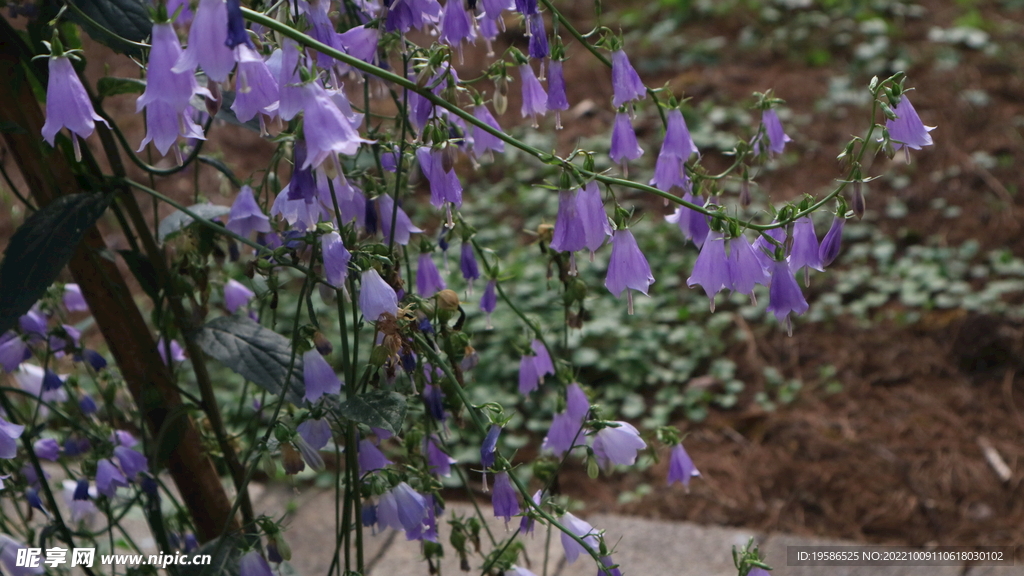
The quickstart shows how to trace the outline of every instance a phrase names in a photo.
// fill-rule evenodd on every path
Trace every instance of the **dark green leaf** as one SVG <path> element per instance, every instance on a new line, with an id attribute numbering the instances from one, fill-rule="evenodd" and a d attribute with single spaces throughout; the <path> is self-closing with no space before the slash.
<path id="1" fill-rule="evenodd" d="M 353 421 L 373 427 L 381 428 L 395 434 L 399 433 L 405 418 L 406 404 L 405 397 L 395 392 L 388 392 L 376 390 L 362 395 L 349 398 L 338 406 L 338 412 L 343 416 Z"/>
<path id="2" fill-rule="evenodd" d="M 158 227 L 158 236 L 161 242 L 170 236 L 180 231 L 193 223 L 193 218 L 179 210 L 173 213 L 162 220 Z M 202 218 L 209 220 L 230 213 L 230 207 L 210 204 L 198 204 L 188 207 L 189 211 Z"/>
<path id="3" fill-rule="evenodd" d="M 98 220 L 109 204 L 111 196 L 102 194 L 73 194 L 60 197 L 31 215 L 12 236 L 0 268 L 0 334 L 14 327 L 20 317 L 41 297 L 73 255 L 86 231 Z"/>
<path id="4" fill-rule="evenodd" d="M 289 339 L 242 316 L 223 316 L 209 322 L 197 333 L 197 342 L 205 352 L 236 372 L 272 394 L 279 394 L 286 379 L 292 355 Z M 304 394 L 302 358 L 297 355 L 286 397 L 291 402 L 301 405 Z"/>
<path id="5" fill-rule="evenodd" d="M 111 77 L 104 77 L 98 80 L 97 86 L 100 98 L 124 94 L 133 94 L 145 92 L 146 87 L 146 82 L 139 79 Z"/>
<path id="6" fill-rule="evenodd" d="M 142 56 L 142 48 L 130 42 L 142 42 L 150 36 L 152 25 L 145 3 L 141 0 L 68 0 L 79 10 L 71 9 L 66 14 L 77 23 L 95 40 L 118 52 L 134 56 Z"/>

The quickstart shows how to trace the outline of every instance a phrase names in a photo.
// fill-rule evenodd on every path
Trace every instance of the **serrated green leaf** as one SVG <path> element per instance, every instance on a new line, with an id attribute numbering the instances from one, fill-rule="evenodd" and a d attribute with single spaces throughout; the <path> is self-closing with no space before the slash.
<path id="1" fill-rule="evenodd" d="M 197 342 L 205 353 L 215 358 L 229 368 L 272 394 L 279 394 L 288 375 L 292 352 L 289 339 L 242 316 L 223 316 L 208 322 L 197 334 Z M 296 356 L 286 397 L 289 401 L 301 405 L 304 394 L 302 356 Z"/>
<path id="2" fill-rule="evenodd" d="M 142 56 L 142 48 L 132 42 L 141 43 L 150 36 L 152 25 L 145 3 L 141 0 L 69 0 L 78 10 L 72 9 L 67 12 L 68 16 L 83 28 L 90 37 L 117 52 L 135 56 Z"/>
<path id="3" fill-rule="evenodd" d="M 395 392 L 372 391 L 366 394 L 349 398 L 338 406 L 338 413 L 351 420 L 369 426 L 383 429 L 395 434 L 399 433 L 405 418 L 406 406 L 405 397 Z"/>
<path id="4" fill-rule="evenodd" d="M 144 92 L 146 88 L 146 82 L 140 79 L 111 77 L 103 77 L 96 83 L 100 98 L 124 94 L 135 94 Z"/>
<path id="5" fill-rule="evenodd" d="M 187 227 L 193 223 L 193 218 L 182 211 L 178 210 L 168 216 L 161 221 L 158 227 L 158 238 L 162 242 L 167 238 Z M 189 206 L 188 209 L 194 214 L 208 220 L 230 213 L 230 207 L 205 203 Z"/>
<path id="6" fill-rule="evenodd" d="M 106 209 L 111 199 L 110 195 L 90 193 L 61 196 L 29 217 L 12 236 L 0 268 L 0 334 L 14 327 L 21 316 L 41 297 L 73 255 L 86 231 L 96 222 Z"/>

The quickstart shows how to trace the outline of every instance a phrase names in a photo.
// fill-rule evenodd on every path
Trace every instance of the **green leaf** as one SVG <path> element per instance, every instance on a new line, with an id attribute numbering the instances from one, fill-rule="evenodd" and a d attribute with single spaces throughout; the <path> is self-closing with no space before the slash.
<path id="1" fill-rule="evenodd" d="M 102 77 L 97 83 L 98 92 L 101 98 L 124 94 L 131 94 L 142 93 L 146 88 L 146 82 L 140 79 L 111 77 Z"/>
<path id="2" fill-rule="evenodd" d="M 193 218 L 182 211 L 178 210 L 168 216 L 161 221 L 158 227 L 158 236 L 161 243 L 170 236 L 179 232 L 193 223 Z M 205 203 L 189 206 L 188 208 L 191 212 L 202 218 L 209 220 L 230 213 L 230 207 Z"/>
<path id="3" fill-rule="evenodd" d="M 142 48 L 131 42 L 144 42 L 150 36 L 152 25 L 145 3 L 141 0 L 68 0 L 76 9 L 68 10 L 67 15 L 85 30 L 91 38 L 107 46 L 117 52 L 135 56 L 142 56 Z"/>
<path id="4" fill-rule="evenodd" d="M 279 395 L 288 374 L 292 353 L 289 339 L 242 316 L 223 316 L 209 322 L 197 333 L 197 342 L 205 353 L 215 358 L 229 368 L 272 394 Z M 301 405 L 304 396 L 303 367 L 301 356 L 296 356 L 286 397 L 291 402 Z"/>
<path id="5" fill-rule="evenodd" d="M 53 282 L 75 252 L 84 234 L 101 216 L 111 201 L 111 195 L 91 193 L 61 196 L 29 217 L 12 236 L 0 268 L 0 334 L 14 327 L 19 317 L 27 312 Z"/>
<path id="6" fill-rule="evenodd" d="M 395 392 L 388 392 L 376 390 L 362 395 L 349 398 L 338 406 L 339 414 L 353 421 L 373 427 L 381 428 L 395 434 L 399 433 L 405 418 L 406 406 L 405 397 Z"/>

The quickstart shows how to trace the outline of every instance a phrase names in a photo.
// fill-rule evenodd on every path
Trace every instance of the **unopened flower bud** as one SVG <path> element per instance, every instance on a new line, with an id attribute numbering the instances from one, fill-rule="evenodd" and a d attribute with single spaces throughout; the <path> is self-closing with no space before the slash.
<path id="1" fill-rule="evenodd" d="M 502 115 L 506 112 L 508 104 L 508 83 L 506 78 L 502 76 L 495 81 L 495 90 L 493 98 L 493 102 L 495 110 L 499 115 Z"/>
<path id="2" fill-rule="evenodd" d="M 305 464 L 299 452 L 289 443 L 283 443 L 280 445 L 284 469 L 286 474 L 291 475 L 297 474 L 305 469 Z"/>
<path id="3" fill-rule="evenodd" d="M 751 197 L 750 185 L 748 180 L 744 180 L 741 184 L 739 197 L 739 201 L 742 207 L 746 208 L 750 205 L 752 200 Z"/>
<path id="4" fill-rule="evenodd" d="M 460 303 L 457 293 L 450 289 L 445 289 L 437 293 L 438 305 L 441 310 L 452 312 L 458 310 Z"/>
<path id="5" fill-rule="evenodd" d="M 222 96 L 220 87 L 218 82 L 210 81 L 207 86 L 208 89 L 212 97 L 207 97 L 204 99 L 207 112 L 212 117 L 216 116 L 220 109 L 222 101 Z"/>
<path id="6" fill-rule="evenodd" d="M 865 211 L 865 201 L 862 188 L 863 188 L 861 180 L 853 183 L 853 197 L 851 207 L 857 217 L 862 218 Z"/>
<path id="7" fill-rule="evenodd" d="M 447 146 L 442 149 L 441 157 L 443 170 L 447 173 L 453 170 L 455 164 L 457 149 L 453 146 Z"/>
<path id="8" fill-rule="evenodd" d="M 317 331 L 313 337 L 314 344 L 317 350 L 321 355 L 326 356 L 330 355 L 333 351 L 333 347 L 328 339 L 321 332 Z"/>

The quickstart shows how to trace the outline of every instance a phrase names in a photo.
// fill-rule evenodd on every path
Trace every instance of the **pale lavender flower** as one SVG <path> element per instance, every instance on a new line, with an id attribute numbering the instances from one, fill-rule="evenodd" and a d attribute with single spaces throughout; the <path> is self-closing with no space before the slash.
<path id="1" fill-rule="evenodd" d="M 841 249 L 842 232 L 846 221 L 844 215 L 836 215 L 829 230 L 823 239 L 819 248 L 819 254 L 820 262 L 823 267 L 831 264 L 838 256 Z"/>
<path id="2" fill-rule="evenodd" d="M 497 443 L 501 431 L 501 427 L 493 423 L 487 433 L 481 447 L 481 464 L 485 469 L 494 466 Z"/>
<path id="3" fill-rule="evenodd" d="M 139 452 L 125 446 L 118 446 L 114 448 L 114 454 L 117 459 L 121 469 L 129 480 L 133 479 L 140 473 L 149 471 L 148 462 L 147 458 Z"/>
<path id="4" fill-rule="evenodd" d="M 524 396 L 537 389 L 540 379 L 535 361 L 535 357 L 527 354 L 521 357 L 518 380 L 518 392 Z"/>
<path id="5" fill-rule="evenodd" d="M 321 237 L 321 243 L 325 278 L 329 284 L 339 289 L 343 287 L 347 276 L 349 262 L 351 258 L 350 252 L 346 249 L 340 236 L 337 232 L 332 232 Z"/>
<path id="6" fill-rule="evenodd" d="M 492 504 L 495 517 L 503 517 L 507 525 L 512 516 L 518 515 L 521 511 L 515 489 L 513 487 L 508 472 L 501 471 L 495 474 L 494 484 L 492 490 Z"/>
<path id="7" fill-rule="evenodd" d="M 46 120 L 41 131 L 43 138 L 50 146 L 54 146 L 55 136 L 60 129 L 67 127 L 71 133 L 77 161 L 81 159 L 80 146 L 77 138 L 87 138 L 95 131 L 95 122 L 100 121 L 109 127 L 106 121 L 96 113 L 85 89 L 68 56 L 50 56 L 49 61 L 49 78 L 47 86 L 46 111 Z"/>
<path id="8" fill-rule="evenodd" d="M 294 229 L 302 231 L 308 230 L 325 218 L 326 213 L 321 202 L 314 196 L 307 199 L 299 196 L 295 199 L 292 198 L 292 190 L 295 180 L 293 176 L 293 181 L 284 187 L 277 196 L 270 210 L 271 216 L 280 216 Z"/>
<path id="9" fill-rule="evenodd" d="M 769 303 L 766 310 L 772 312 L 779 321 L 786 324 L 789 334 L 792 335 L 792 323 L 789 317 L 790 313 L 802 314 L 808 310 L 809 306 L 796 281 L 787 259 L 779 261 L 773 261 L 771 270 L 772 280 L 769 289 Z"/>
<path id="10" fill-rule="evenodd" d="M 555 129 L 561 129 L 560 112 L 569 109 L 569 104 L 567 99 L 563 68 L 563 62 L 560 60 L 551 60 L 549 64 L 548 74 L 547 109 L 551 110 L 555 112 Z"/>
<path id="11" fill-rule="evenodd" d="M 807 275 L 811 268 L 823 272 L 823 267 L 819 253 L 819 245 L 812 220 L 808 215 L 795 221 L 793 232 L 793 243 L 790 256 L 790 267 L 796 273 L 803 267 Z"/>
<path id="12" fill-rule="evenodd" d="M 280 97 L 277 113 L 282 120 L 289 121 L 303 110 L 303 91 L 298 70 L 303 59 L 298 44 L 294 41 L 285 37 L 282 41 L 282 48 L 274 52 L 268 62 L 268 66 L 273 71 L 277 68 L 277 74 Z"/>
<path id="13" fill-rule="evenodd" d="M 613 100 L 613 107 L 618 108 L 633 100 L 646 98 L 646 89 L 642 81 L 630 62 L 626 53 L 622 49 L 612 52 L 612 84 L 614 93 Z"/>
<path id="14" fill-rule="evenodd" d="M 325 394 L 340 394 L 342 383 L 338 378 L 333 369 L 318 351 L 314 349 L 303 353 L 303 363 L 305 390 L 304 398 L 311 403 L 317 401 Z"/>
<path id="15" fill-rule="evenodd" d="M 12 373 L 16 370 L 22 362 L 31 357 L 31 351 L 25 341 L 13 331 L 9 331 L 0 337 L 0 364 L 6 372 Z"/>
<path id="16" fill-rule="evenodd" d="M 566 512 L 558 521 L 574 534 L 579 537 L 591 548 L 597 550 L 599 543 L 596 533 L 592 525 L 568 512 Z M 575 562 L 581 553 L 586 554 L 586 549 L 567 534 L 561 533 L 561 541 L 565 554 L 567 563 L 571 564 Z"/>
<path id="17" fill-rule="evenodd" d="M 380 470 L 393 463 L 385 457 L 383 453 L 370 440 L 364 439 L 359 442 L 358 449 L 358 462 L 361 476 L 369 472 Z"/>
<path id="18" fill-rule="evenodd" d="M 709 298 L 712 313 L 715 307 L 715 295 L 720 291 L 732 285 L 729 267 L 729 262 L 726 252 L 724 234 L 713 230 L 709 230 L 690 276 L 687 281 L 687 286 L 701 285 Z"/>
<path id="19" fill-rule="evenodd" d="M 118 487 L 128 487 L 128 481 L 118 468 L 108 459 L 102 459 L 97 463 L 96 484 L 98 492 L 110 498 L 113 497 Z"/>
<path id="20" fill-rule="evenodd" d="M 257 113 L 271 115 L 276 111 L 280 96 L 280 91 L 278 83 L 267 64 L 257 52 L 248 46 L 242 44 L 238 49 L 239 55 L 238 70 L 236 78 L 237 85 L 235 99 L 231 108 L 240 122 L 246 122 L 255 117 Z"/>
<path id="21" fill-rule="evenodd" d="M 491 319 L 491 315 L 496 308 L 497 303 L 496 284 L 496 280 L 493 279 L 488 281 L 483 293 L 480 303 L 480 308 L 486 315 L 486 325 L 487 329 L 492 329 Z"/>
<path id="22" fill-rule="evenodd" d="M 768 286 L 770 278 L 761 265 L 750 243 L 742 234 L 741 235 L 728 241 L 729 249 L 728 269 L 730 282 L 728 287 L 735 292 L 752 295 L 754 286 L 758 284 Z"/>
<path id="23" fill-rule="evenodd" d="M 32 341 L 37 341 L 47 334 L 48 330 L 48 318 L 38 310 L 38 302 L 33 308 L 19 318 L 19 326 L 26 334 L 30 335 Z"/>
<path id="24" fill-rule="evenodd" d="M 192 97 L 197 94 L 211 96 L 206 88 L 200 88 L 192 70 L 174 71 L 174 67 L 181 56 L 182 50 L 177 34 L 170 23 L 155 23 L 152 30 L 151 46 L 147 68 L 147 80 L 145 92 L 136 100 L 136 113 L 157 100 L 167 103 L 177 112 L 185 112 Z"/>
<path id="25" fill-rule="evenodd" d="M 586 247 L 586 235 L 582 218 L 579 212 L 579 207 L 576 190 L 561 190 L 559 194 L 559 206 L 550 247 L 554 250 L 561 252 L 573 252 L 578 251 Z M 574 266 L 571 273 L 575 273 Z"/>
<path id="26" fill-rule="evenodd" d="M 670 485 L 676 482 L 681 482 L 688 491 L 690 480 L 701 475 L 681 443 L 672 448 L 670 456 L 668 477 L 667 484 Z"/>
<path id="27" fill-rule="evenodd" d="M 441 150 L 424 147 L 417 148 L 416 154 L 421 170 L 430 183 L 431 193 L 431 204 L 439 209 L 446 202 L 450 202 L 459 208 L 462 203 L 462 187 L 454 168 L 445 171 L 443 156 L 445 152 Z"/>
<path id="28" fill-rule="evenodd" d="M 60 445 L 55 439 L 49 438 L 45 438 L 36 441 L 33 445 L 33 450 L 37 457 L 45 459 L 54 462 L 58 461 L 60 450 Z"/>
<path id="29" fill-rule="evenodd" d="M 410 533 L 419 534 L 428 512 L 426 499 L 406 483 L 402 482 L 381 496 L 377 508 L 378 528 L 382 530 L 387 527 L 405 531 L 410 538 Z"/>
<path id="30" fill-rule="evenodd" d="M 39 576 L 44 574 L 45 570 L 42 563 L 38 560 L 34 566 L 20 566 L 18 560 L 18 551 L 29 548 L 23 544 L 4 534 L 0 534 L 0 564 L 6 572 L 5 573 L 11 576 Z"/>
<path id="31" fill-rule="evenodd" d="M 348 54 L 363 61 L 373 63 L 376 59 L 379 37 L 379 32 L 377 28 L 361 25 L 351 28 L 343 33 L 338 34 L 338 39 L 341 44 L 344 51 Z"/>
<path id="32" fill-rule="evenodd" d="M 520 526 L 520 532 L 526 534 L 533 534 L 535 526 L 535 520 L 529 514 L 524 514 L 521 519 Z M 537 490 L 531 499 L 536 508 L 540 506 L 542 499 L 543 490 Z M 528 503 L 524 510 L 529 511 L 531 508 Z"/>
<path id="33" fill-rule="evenodd" d="M 447 45 L 459 49 L 462 43 L 473 38 L 473 30 L 470 19 L 463 4 L 463 0 L 448 0 L 442 11 L 440 25 L 440 39 Z"/>
<path id="34" fill-rule="evenodd" d="M 636 135 L 630 120 L 629 115 L 621 111 L 616 114 L 611 140 L 611 145 L 609 154 L 613 162 L 622 165 L 624 173 L 626 170 L 626 160 L 637 160 L 644 152 L 638 143 Z"/>
<path id="35" fill-rule="evenodd" d="M 387 283 L 383 279 L 377 271 L 372 268 L 362 272 L 359 299 L 360 310 L 367 321 L 376 322 L 382 315 L 387 314 L 397 317 L 398 309 L 398 299 L 395 290 Z"/>
<path id="36" fill-rule="evenodd" d="M 376 200 L 379 212 L 381 228 L 384 239 L 387 240 L 391 238 L 392 220 L 394 216 L 394 223 L 395 227 L 394 238 L 395 243 L 403 246 L 408 244 L 410 240 L 411 234 L 424 232 L 423 230 L 413 225 L 407 213 L 399 206 L 396 213 L 394 212 L 395 208 L 393 200 L 389 194 L 381 194 Z"/>
<path id="37" fill-rule="evenodd" d="M 698 248 L 702 247 L 710 229 L 707 216 L 685 206 L 678 206 L 673 214 L 666 217 L 666 221 L 677 224 L 684 236 L 688 240 L 692 240 Z M 688 193 L 684 193 L 682 199 L 693 204 L 704 204 L 702 200 Z"/>
<path id="38" fill-rule="evenodd" d="M 297 426 L 296 430 L 301 437 L 315 450 L 320 450 L 324 448 L 330 440 L 332 436 L 332 432 L 329 421 L 323 418 L 318 419 L 309 419 L 304 421 Z"/>
<path id="39" fill-rule="evenodd" d="M 522 94 L 521 117 L 531 116 L 533 127 L 537 127 L 537 117 L 546 114 L 547 110 L 547 95 L 543 87 L 535 75 L 531 66 L 527 63 L 519 66 L 522 86 Z"/>
<path id="40" fill-rule="evenodd" d="M 576 193 L 578 213 L 583 225 L 585 240 L 585 245 L 593 254 L 604 242 L 607 237 L 612 235 L 612 230 L 603 206 L 597 181 L 591 181 Z"/>
<path id="41" fill-rule="evenodd" d="M 198 8 L 190 29 L 188 45 L 172 69 L 176 73 L 196 71 L 197 66 L 201 66 L 208 77 L 215 82 L 224 82 L 235 65 L 235 54 L 233 49 L 227 46 L 228 34 L 228 15 L 225 0 L 200 0 Z"/>
<path id="42" fill-rule="evenodd" d="M 537 59 L 542 59 L 548 56 L 550 51 L 544 24 L 543 16 L 538 12 L 526 17 L 528 24 L 529 36 L 528 49 L 529 57 Z"/>
<path id="43" fill-rule="evenodd" d="M 629 314 L 633 313 L 632 289 L 647 295 L 649 287 L 655 280 L 651 271 L 648 261 L 640 250 L 634 237 L 628 229 L 622 229 L 614 232 L 612 240 L 612 252 L 609 263 L 605 284 L 607 289 L 618 298 L 626 290 Z"/>
<path id="44" fill-rule="evenodd" d="M 341 154 L 351 156 L 357 152 L 361 144 L 368 141 L 360 137 L 356 131 L 318 81 L 312 81 L 302 85 L 302 108 L 305 114 L 303 128 L 308 154 L 305 162 L 300 168 L 317 167 L 332 155 Z"/>
<path id="45" fill-rule="evenodd" d="M 90 485 L 88 479 L 82 478 L 76 481 L 74 480 L 64 480 L 63 485 L 63 492 L 65 501 L 71 513 L 70 515 L 72 523 L 77 523 L 85 519 L 98 512 L 98 510 L 92 500 L 95 496 L 95 490 L 90 490 Z"/>
<path id="46" fill-rule="evenodd" d="M 513 10 L 515 6 L 513 0 L 481 0 L 480 3 L 484 17 L 492 19 L 500 19 L 503 11 L 509 10 Z"/>
<path id="47" fill-rule="evenodd" d="M 138 445 L 138 441 L 130 432 L 123 430 L 116 430 L 109 436 L 109 441 L 116 446 L 123 446 L 127 448 L 132 448 Z"/>
<path id="48" fill-rule="evenodd" d="M 247 287 L 234 279 L 230 279 L 225 285 L 224 290 L 224 300 L 225 306 L 232 315 L 240 308 L 247 305 L 251 299 L 255 296 L 255 293 Z"/>
<path id="49" fill-rule="evenodd" d="M 538 377 L 543 381 L 543 377 L 548 374 L 555 375 L 555 369 L 552 360 L 548 351 L 542 342 L 538 339 L 534 339 L 531 344 L 531 349 L 535 355 L 535 365 L 536 363 Z"/>
<path id="50" fill-rule="evenodd" d="M 186 106 L 184 110 L 176 110 L 172 104 L 162 100 L 155 100 L 146 105 L 147 132 L 137 152 L 141 152 L 151 141 L 161 155 L 165 155 L 180 135 L 189 139 L 204 140 L 205 136 L 201 127 L 195 123 L 192 117 L 195 110 L 190 106 Z"/>
<path id="51" fill-rule="evenodd" d="M 510 576 L 538 576 L 530 570 L 524 568 L 517 565 L 512 565 L 508 571 L 505 573 Z"/>
<path id="52" fill-rule="evenodd" d="M 473 152 L 478 158 L 490 151 L 502 153 L 505 151 L 505 144 L 503 140 L 487 132 L 479 127 L 475 126 L 472 128 L 473 140 Z M 502 129 L 484 103 L 474 106 L 473 112 L 474 117 L 500 132 Z"/>
<path id="53" fill-rule="evenodd" d="M 922 146 L 928 146 L 934 144 L 929 132 L 936 128 L 925 126 L 905 93 L 900 96 L 900 100 L 892 111 L 896 116 L 896 120 L 887 120 L 886 127 L 893 145 L 893 149 L 897 150 L 906 147 L 907 160 L 909 163 L 909 149 L 920 150 Z"/>
<path id="54" fill-rule="evenodd" d="M 769 152 L 773 155 L 780 154 L 784 151 L 785 144 L 791 141 L 790 137 L 786 135 L 777 114 L 774 109 L 768 109 L 763 111 L 762 116 L 762 122 L 764 129 L 762 133 L 762 137 L 758 137 L 753 144 L 755 154 L 761 154 L 763 147 L 763 135 L 767 135 Z"/>
<path id="55" fill-rule="evenodd" d="M 457 462 L 441 449 L 439 440 L 436 435 L 430 435 L 424 438 L 423 445 L 423 450 L 429 471 L 439 476 L 446 477 L 450 476 L 451 472 L 451 465 Z"/>
<path id="56" fill-rule="evenodd" d="M 436 543 L 438 538 L 437 529 L 436 517 L 445 513 L 442 505 L 435 499 L 433 495 L 428 495 L 424 497 L 425 505 L 425 515 L 421 524 L 415 530 L 407 530 L 406 535 L 408 540 L 424 540 Z"/>
<path id="57" fill-rule="evenodd" d="M 70 312 L 89 312 L 88 305 L 85 300 L 78 284 L 70 283 L 64 286 L 64 293 L 62 299 L 65 308 Z"/>
<path id="58" fill-rule="evenodd" d="M 532 14 L 536 14 L 538 11 L 538 4 L 537 0 L 515 0 L 515 9 L 523 15 L 528 16 Z"/>
<path id="59" fill-rule="evenodd" d="M 460 253 L 460 267 L 463 276 L 472 287 L 473 281 L 480 277 L 479 267 L 475 257 L 472 244 L 468 242 L 463 242 Z"/>
<path id="60" fill-rule="evenodd" d="M 774 257 L 776 246 L 761 234 L 758 237 L 753 244 L 754 249 L 763 267 L 766 271 L 770 271 L 773 267 Z M 784 244 L 786 240 L 786 231 L 781 228 L 774 228 L 766 231 L 767 235 L 781 244 Z"/>
<path id="61" fill-rule="evenodd" d="M 172 362 L 180 362 L 185 361 L 186 357 L 183 349 L 177 341 L 172 339 L 168 345 L 162 336 L 157 342 L 157 350 L 166 365 Z M 168 347 L 170 352 L 170 362 L 167 357 Z"/>
<path id="62" fill-rule="evenodd" d="M 598 462 L 603 468 L 608 469 L 613 465 L 631 465 L 635 463 L 638 451 L 644 449 L 647 445 L 640 437 L 639 431 L 629 423 L 617 421 L 618 427 L 609 427 L 599 430 L 594 437 L 593 449 Z"/>
<path id="63" fill-rule="evenodd" d="M 317 471 L 322 471 L 325 467 L 325 463 L 318 450 L 309 444 L 302 435 L 297 435 L 292 438 L 292 444 L 297 449 L 302 461 L 309 465 L 312 470 Z M 300 467 L 296 472 L 301 471 Z"/>
<path id="64" fill-rule="evenodd" d="M 411 28 L 422 29 L 428 24 L 438 23 L 442 10 L 437 0 L 394 0 L 388 11 L 385 23 L 385 31 L 390 32 L 395 31 L 408 32 Z"/>
<path id="65" fill-rule="evenodd" d="M 231 208 L 226 225 L 227 229 L 247 238 L 253 231 L 266 233 L 272 231 L 267 217 L 262 211 L 255 199 L 252 188 L 247 185 L 243 185 Z"/>
<path id="66" fill-rule="evenodd" d="M 274 576 L 274 573 L 266 559 L 262 556 L 258 550 L 252 550 L 242 556 L 239 561 L 239 576 Z"/>
<path id="67" fill-rule="evenodd" d="M 429 252 L 420 253 L 418 260 L 416 279 L 417 290 L 421 296 L 429 297 L 446 288 L 446 284 L 442 278 L 438 269 Z"/>

